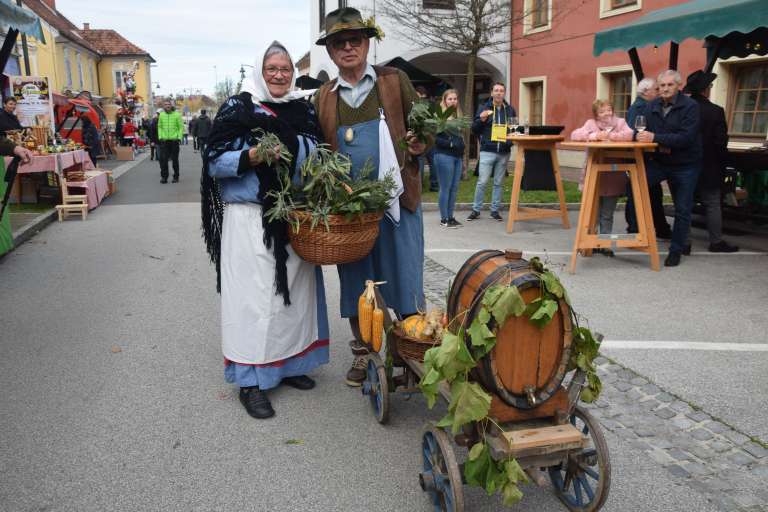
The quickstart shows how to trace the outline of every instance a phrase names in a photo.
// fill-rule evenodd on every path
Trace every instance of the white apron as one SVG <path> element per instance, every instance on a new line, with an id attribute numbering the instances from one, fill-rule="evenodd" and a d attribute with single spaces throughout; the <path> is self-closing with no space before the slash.
<path id="1" fill-rule="evenodd" d="M 225 207 L 222 234 L 221 259 L 222 347 L 224 357 L 231 361 L 247 364 L 266 364 L 289 358 L 300 353 L 317 340 L 317 309 L 315 267 L 297 256 L 289 244 L 288 249 L 287 273 L 291 304 L 285 307 L 283 296 L 275 294 L 275 261 L 272 249 L 267 249 L 263 242 L 262 209 L 260 205 L 249 203 L 232 203 Z"/>

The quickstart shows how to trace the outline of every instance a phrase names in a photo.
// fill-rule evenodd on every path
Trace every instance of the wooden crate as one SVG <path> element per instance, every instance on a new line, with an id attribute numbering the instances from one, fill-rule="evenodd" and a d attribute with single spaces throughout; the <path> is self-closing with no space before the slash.
<path id="1" fill-rule="evenodd" d="M 132 147 L 121 146 L 117 146 L 115 149 L 116 159 L 120 161 L 134 161 L 134 151 Z"/>
<path id="2" fill-rule="evenodd" d="M 565 425 L 541 426 L 508 431 L 501 434 L 509 446 L 509 455 L 515 457 L 521 457 L 535 455 L 543 455 L 566 450 L 579 449 L 584 446 L 585 438 L 577 428 L 570 424 Z"/>

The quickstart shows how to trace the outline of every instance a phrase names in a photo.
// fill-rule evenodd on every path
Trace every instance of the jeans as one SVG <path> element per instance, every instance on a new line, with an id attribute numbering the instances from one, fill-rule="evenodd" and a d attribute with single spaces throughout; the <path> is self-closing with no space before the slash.
<path id="1" fill-rule="evenodd" d="M 430 170 L 429 181 L 429 187 L 431 191 L 438 190 L 439 186 L 439 181 L 438 174 L 436 170 L 436 165 L 434 162 L 434 158 L 436 154 L 434 150 L 435 149 L 431 149 L 425 153 L 426 162 L 429 166 Z"/>
<path id="2" fill-rule="evenodd" d="M 441 219 L 449 219 L 453 218 L 457 192 L 461 176 L 462 168 L 462 158 L 440 153 L 434 153 L 433 160 L 434 167 L 431 168 L 431 174 L 435 174 L 439 184 L 439 197 L 438 201 L 440 211 Z"/>
<path id="3" fill-rule="evenodd" d="M 662 181 L 666 180 L 672 192 L 675 212 L 670 252 L 682 252 L 688 240 L 690 229 L 694 195 L 700 171 L 700 164 L 691 164 L 675 167 L 663 167 L 654 162 L 648 162 L 647 169 L 647 178 L 649 186 L 658 184 Z"/>
<path id="4" fill-rule="evenodd" d="M 485 189 L 491 175 L 493 175 L 493 179 L 492 200 L 490 208 L 491 212 L 497 212 L 500 206 L 503 181 L 506 173 L 508 161 L 510 157 L 509 153 L 503 154 L 492 152 L 487 152 L 481 151 L 479 155 L 479 176 L 476 187 L 473 206 L 473 210 L 479 212 L 482 207 L 485 194 Z"/>
<path id="5" fill-rule="evenodd" d="M 167 180 L 169 174 L 168 169 L 168 160 L 171 159 L 175 178 L 179 178 L 179 159 L 180 141 L 176 140 L 163 140 L 159 142 L 158 155 L 161 171 L 161 178 Z"/>
<path id="6" fill-rule="evenodd" d="M 599 234 L 611 234 L 613 230 L 614 215 L 619 196 L 601 196 L 599 199 Z"/>

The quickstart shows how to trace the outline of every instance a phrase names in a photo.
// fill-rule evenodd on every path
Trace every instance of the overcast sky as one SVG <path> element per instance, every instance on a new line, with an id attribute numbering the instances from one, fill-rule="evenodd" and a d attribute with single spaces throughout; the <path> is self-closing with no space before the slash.
<path id="1" fill-rule="evenodd" d="M 56 8 L 78 27 L 87 21 L 93 29 L 114 29 L 132 42 L 150 53 L 158 63 L 152 70 L 152 80 L 160 84 L 159 94 L 182 93 L 185 88 L 200 89 L 209 95 L 213 90 L 216 74 L 220 82 L 227 75 L 237 82 L 241 63 L 253 64 L 256 53 L 265 51 L 267 45 L 274 40 L 282 42 L 297 61 L 310 47 L 309 0 L 110 0 L 99 2 L 92 0 L 56 0 Z"/>

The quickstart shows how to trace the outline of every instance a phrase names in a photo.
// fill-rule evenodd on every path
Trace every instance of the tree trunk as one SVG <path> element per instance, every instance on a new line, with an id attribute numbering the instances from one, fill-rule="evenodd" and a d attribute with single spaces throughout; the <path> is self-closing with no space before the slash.
<path id="1" fill-rule="evenodd" d="M 467 115 L 472 119 L 475 113 L 473 104 L 474 94 L 475 73 L 476 67 L 477 53 L 474 52 L 469 54 L 467 63 L 466 82 L 465 96 L 463 104 L 465 115 Z M 470 148 L 470 142 L 471 138 L 469 128 L 464 131 L 465 149 L 463 167 L 468 178 L 470 171 L 468 167 Z"/>

